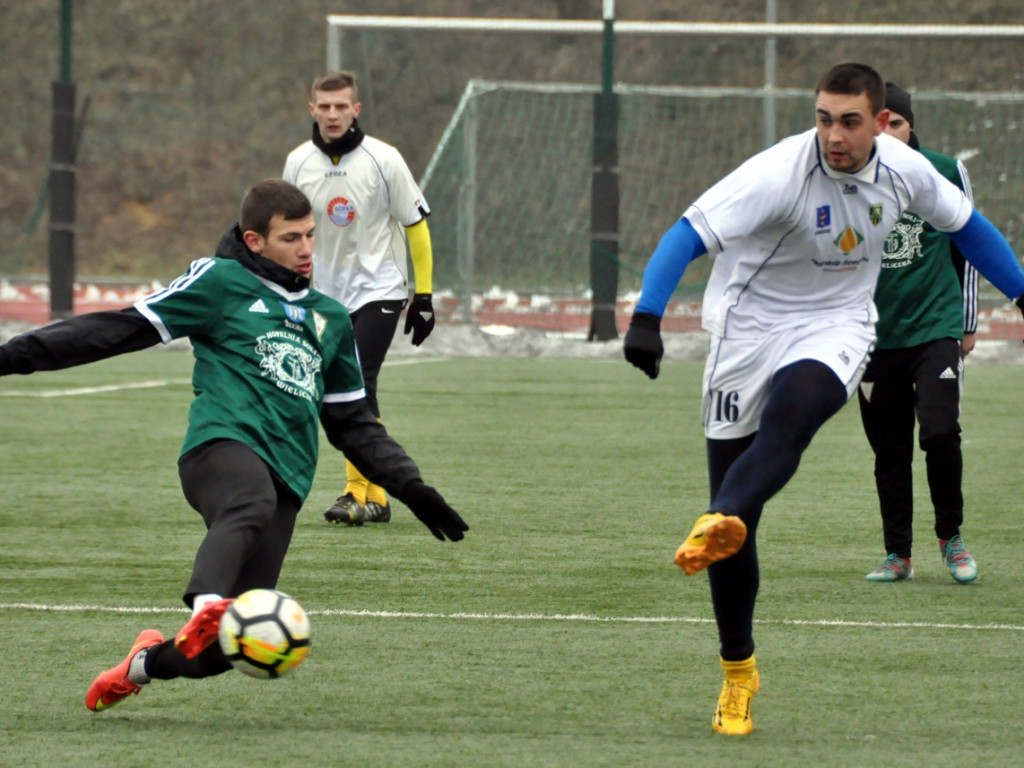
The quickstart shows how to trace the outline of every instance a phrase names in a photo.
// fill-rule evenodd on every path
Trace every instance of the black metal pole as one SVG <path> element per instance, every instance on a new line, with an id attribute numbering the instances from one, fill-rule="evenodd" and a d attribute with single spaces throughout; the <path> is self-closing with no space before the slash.
<path id="1" fill-rule="evenodd" d="M 50 319 L 64 318 L 73 315 L 73 287 L 75 279 L 75 174 L 76 152 L 75 121 L 75 85 L 71 78 L 71 54 L 72 0 L 61 0 L 61 80 L 53 83 L 52 150 L 50 177 L 49 268 L 50 272 Z"/>
<path id="2" fill-rule="evenodd" d="M 592 315 L 587 341 L 604 341 L 617 338 L 615 312 L 618 287 L 619 218 L 618 146 L 617 141 L 619 106 L 617 96 L 613 90 L 614 34 L 614 0 L 604 0 L 604 13 L 602 76 L 602 90 L 594 99 L 593 165 L 591 200 L 591 234 L 590 263 L 592 298 Z"/>

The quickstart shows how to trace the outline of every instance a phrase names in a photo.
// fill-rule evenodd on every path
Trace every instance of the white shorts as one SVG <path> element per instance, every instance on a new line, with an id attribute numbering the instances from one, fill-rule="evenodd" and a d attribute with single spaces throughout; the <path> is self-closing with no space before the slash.
<path id="1" fill-rule="evenodd" d="M 769 395 L 771 378 L 780 369 L 801 360 L 816 360 L 828 366 L 845 386 L 848 398 L 852 396 L 863 374 L 876 337 L 873 323 L 824 321 L 789 327 L 755 338 L 726 339 L 712 334 L 703 379 L 702 416 L 706 437 L 710 439 L 737 439 L 756 432 Z"/>

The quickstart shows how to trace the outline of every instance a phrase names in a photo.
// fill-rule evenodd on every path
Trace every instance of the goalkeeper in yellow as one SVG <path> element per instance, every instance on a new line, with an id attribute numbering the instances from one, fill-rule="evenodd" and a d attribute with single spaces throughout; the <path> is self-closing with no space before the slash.
<path id="1" fill-rule="evenodd" d="M 308 108 L 315 122 L 311 138 L 288 154 L 282 178 L 300 188 L 311 201 L 317 229 L 313 281 L 313 287 L 345 304 L 351 315 L 368 400 L 378 419 L 377 379 L 409 295 L 408 259 L 414 263 L 415 291 L 406 313 L 404 333 L 412 333 L 412 344 L 419 346 L 433 330 L 431 241 L 426 219 L 430 209 L 398 149 L 363 133 L 356 120 L 361 110 L 354 74 L 347 72 L 329 72 L 313 82 Z M 350 461 L 346 463 L 347 482 L 344 492 L 324 514 L 328 522 L 361 525 L 365 522 L 389 522 L 392 513 L 384 489 L 364 478 Z"/>

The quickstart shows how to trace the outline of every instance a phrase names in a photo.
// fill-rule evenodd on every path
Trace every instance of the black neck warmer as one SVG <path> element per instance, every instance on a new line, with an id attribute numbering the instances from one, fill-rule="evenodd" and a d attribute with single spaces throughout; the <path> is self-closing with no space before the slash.
<path id="1" fill-rule="evenodd" d="M 362 141 L 365 135 L 354 118 L 349 130 L 340 138 L 329 142 L 324 141 L 317 124 L 314 122 L 312 133 L 312 142 L 323 152 L 330 157 L 333 163 L 337 164 L 342 156 L 354 150 Z"/>
<path id="2" fill-rule="evenodd" d="M 240 226 L 236 223 L 225 232 L 216 250 L 216 257 L 231 259 L 239 262 L 248 270 L 258 276 L 276 284 L 293 293 L 309 288 L 309 279 L 261 255 L 251 252 L 244 242 Z"/>

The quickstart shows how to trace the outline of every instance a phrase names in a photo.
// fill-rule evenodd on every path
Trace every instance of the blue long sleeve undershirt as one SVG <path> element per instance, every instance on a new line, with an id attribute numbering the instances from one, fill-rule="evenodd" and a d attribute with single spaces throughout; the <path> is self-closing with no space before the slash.
<path id="1" fill-rule="evenodd" d="M 946 234 L 963 255 L 978 271 L 984 277 L 1012 301 L 1024 295 L 1024 271 L 1010 245 L 989 220 L 975 210 L 964 227 L 957 231 Z"/>
<path id="2" fill-rule="evenodd" d="M 681 218 L 661 238 L 645 269 L 642 285 L 641 295 L 637 303 L 635 311 L 648 313 L 660 317 L 664 314 L 668 301 L 676 288 L 688 264 L 706 252 L 703 242 L 688 220 Z"/>
<path id="3" fill-rule="evenodd" d="M 703 242 L 688 220 L 681 218 L 661 238 L 645 269 L 641 294 L 636 306 L 636 312 L 644 312 L 661 317 L 688 264 L 707 252 Z M 1012 301 L 1024 294 L 1024 271 L 1010 245 L 991 222 L 975 209 L 963 228 L 947 234 L 963 255 L 983 276 Z"/>

